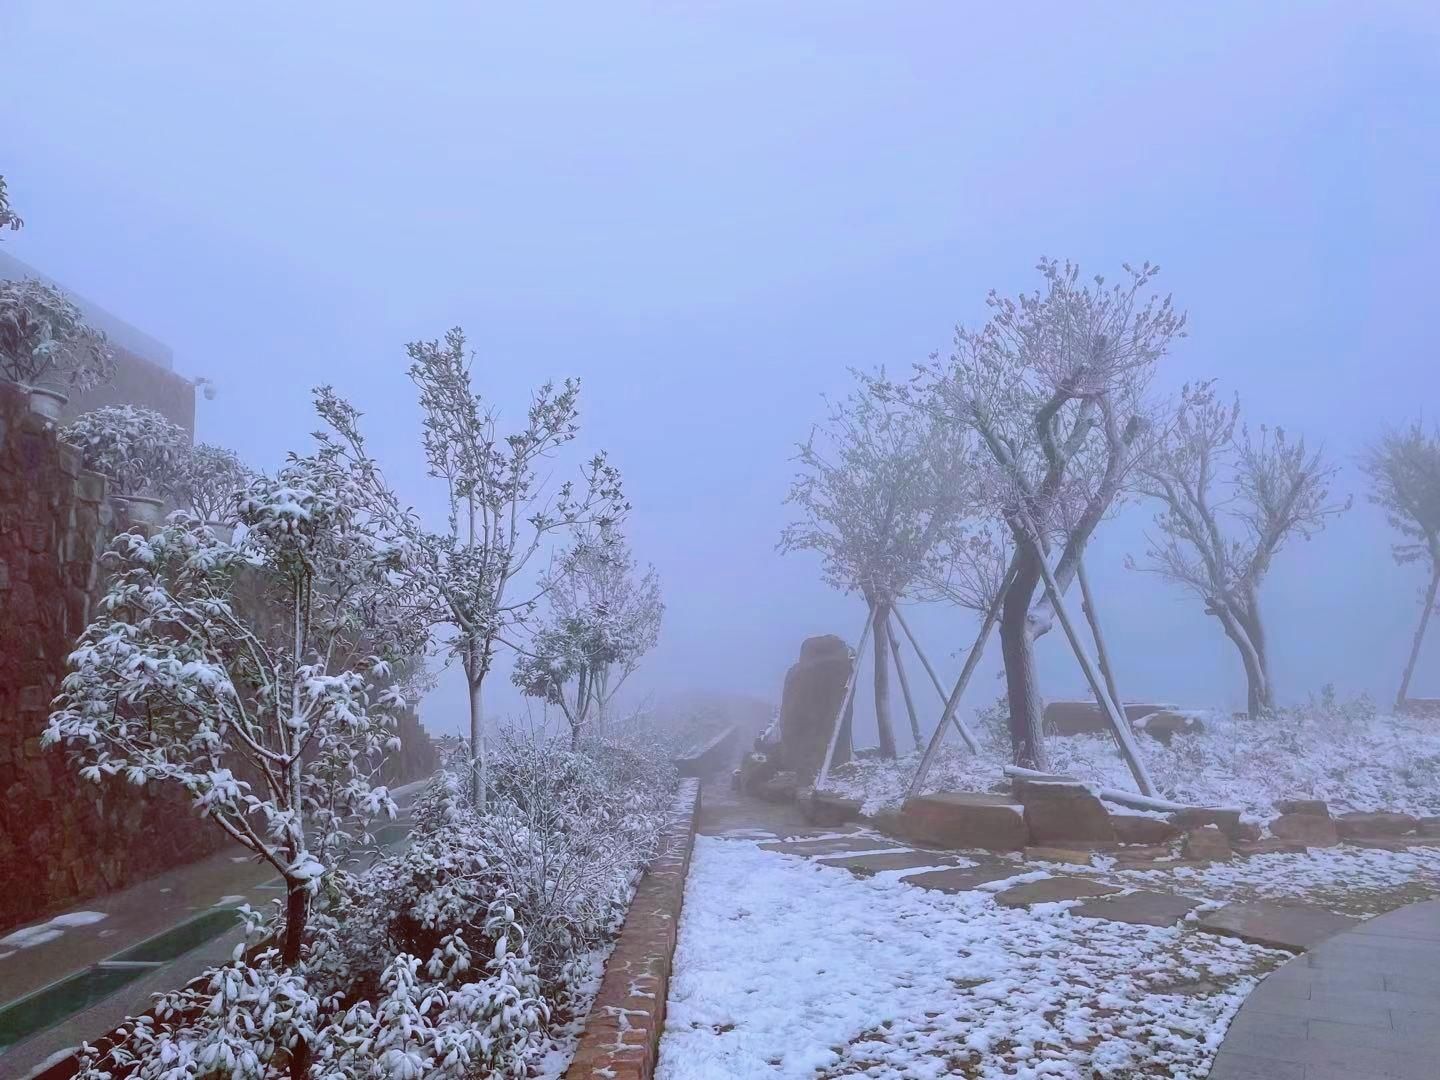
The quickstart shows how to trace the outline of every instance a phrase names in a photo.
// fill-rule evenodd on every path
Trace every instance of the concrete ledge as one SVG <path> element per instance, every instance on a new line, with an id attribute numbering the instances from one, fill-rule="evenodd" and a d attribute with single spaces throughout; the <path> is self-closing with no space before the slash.
<path id="1" fill-rule="evenodd" d="M 571 1080 L 651 1080 L 656 1064 L 686 878 L 696 829 L 700 798 L 698 780 L 682 780 L 669 821 L 662 832 L 658 852 L 641 878 L 565 1078 Z"/>

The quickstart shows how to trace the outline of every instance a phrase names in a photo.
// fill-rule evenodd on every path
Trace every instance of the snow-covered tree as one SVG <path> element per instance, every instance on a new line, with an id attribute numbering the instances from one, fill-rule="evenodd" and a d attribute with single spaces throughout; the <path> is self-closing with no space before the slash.
<path id="1" fill-rule="evenodd" d="M 162 497 L 173 495 L 180 480 L 185 461 L 191 450 L 189 433 L 154 410 L 132 405 L 106 406 L 83 414 L 61 429 L 60 436 L 66 442 L 80 449 L 85 466 L 110 478 L 113 493 L 128 496 L 140 495 Z"/>
<path id="2" fill-rule="evenodd" d="M 1385 432 L 1364 454 L 1361 465 L 1373 484 L 1369 499 L 1384 509 L 1389 522 L 1405 539 L 1391 547 L 1397 564 L 1419 563 L 1427 569 L 1428 584 L 1422 593 L 1422 609 L 1398 690 L 1397 703 L 1404 706 L 1431 616 L 1435 609 L 1440 588 L 1440 430 L 1425 431 L 1421 423 L 1416 422 L 1403 429 Z"/>
<path id="3" fill-rule="evenodd" d="M 395 813 L 387 790 L 370 782 L 384 752 L 397 746 L 392 714 L 405 703 L 391 669 L 414 655 L 428 632 L 406 591 L 406 541 L 360 510 L 347 465 L 323 452 L 294 460 L 274 478 L 256 478 L 238 506 L 246 531 L 238 545 L 221 542 L 198 520 L 179 512 L 148 538 L 132 531 L 115 537 L 108 556 L 112 582 L 73 654 L 44 739 L 67 747 L 87 781 L 116 775 L 132 782 L 173 784 L 187 792 L 197 810 L 247 850 L 274 867 L 286 887 L 281 963 L 291 967 L 300 955 L 311 897 L 371 816 Z"/>
<path id="4" fill-rule="evenodd" d="M 1107 288 L 1102 277 L 1082 281 L 1077 265 L 1041 259 L 1042 289 L 1012 299 L 989 294 L 990 319 L 979 330 L 957 327 L 952 353 L 923 367 L 909 398 L 924 411 L 971 430 L 986 450 L 985 497 L 990 513 L 1005 524 L 1014 547 L 999 622 L 1015 763 L 1026 767 L 1048 768 L 1033 645 L 1056 621 L 1048 593 L 1035 600 L 1043 579 L 1041 560 L 1054 553 L 1053 576 L 1061 592 L 1074 580 L 1090 537 L 1121 494 L 1127 476 L 1149 443 L 1147 389 L 1157 363 L 1186 322 L 1169 299 L 1150 292 L 1157 267 L 1126 268 L 1123 282 Z"/>
<path id="5" fill-rule="evenodd" d="M 178 501 L 203 522 L 209 524 L 234 525 L 238 523 L 238 508 L 244 493 L 254 476 L 254 470 L 242 462 L 234 451 L 210 444 L 201 443 L 194 446 L 182 458 L 177 469 L 176 492 Z"/>
<path id="6" fill-rule="evenodd" d="M 1281 428 L 1260 427 L 1257 435 L 1241 424 L 1239 399 L 1224 404 L 1209 384 L 1188 388 L 1167 431 L 1138 468 L 1137 489 L 1163 503 L 1142 569 L 1154 572 L 1196 594 L 1239 651 L 1246 675 L 1250 716 L 1275 709 L 1275 696 L 1269 661 L 1269 644 L 1259 604 L 1259 589 L 1277 554 L 1292 537 L 1308 539 L 1351 504 L 1330 499 L 1330 486 L 1337 469 L 1326 463 L 1320 450 L 1308 450 L 1303 439 L 1293 439 Z"/>
<path id="7" fill-rule="evenodd" d="M 873 637 L 875 706 L 881 753 L 888 758 L 897 754 L 889 707 L 890 613 L 896 602 L 921 595 L 929 583 L 944 576 L 944 553 L 963 544 L 965 516 L 975 501 L 969 482 L 972 458 L 962 433 L 942 418 L 908 409 L 876 393 L 885 376 L 876 377 L 857 373 L 860 386 L 833 407 L 827 425 L 814 431 L 797 456 L 800 468 L 786 500 L 799 508 L 802 518 L 783 529 L 779 546 L 782 551 L 814 550 L 821 555 L 824 579 L 835 588 L 863 595 L 870 613 Z"/>
<path id="8" fill-rule="evenodd" d="M 449 511 L 446 529 L 428 534 L 426 548 L 430 555 L 428 584 L 433 587 L 453 633 L 448 646 L 465 674 L 468 692 L 473 799 L 483 807 L 486 785 L 485 731 L 482 691 L 500 645 L 511 645 L 544 594 L 543 576 L 528 577 L 552 537 L 586 526 L 604 527 L 617 521 L 627 512 L 618 471 L 599 453 L 585 461 L 576 479 L 549 485 L 550 461 L 577 436 L 579 382 L 545 383 L 533 394 L 522 426 L 503 432 L 498 414 L 472 386 L 471 357 L 462 331 L 457 327 L 440 339 L 409 344 L 410 376 L 419 389 L 424 427 L 423 441 L 430 473 L 445 482 Z"/>
<path id="9" fill-rule="evenodd" d="M 5 230 L 18 231 L 24 224 L 23 219 L 12 209 L 9 199 L 5 178 L 0 174 L 0 233 Z"/>
<path id="10" fill-rule="evenodd" d="M 652 565 L 638 578 L 636 563 L 626 540 L 613 528 L 582 530 L 573 548 L 547 573 L 544 587 L 549 609 L 515 663 L 512 680 L 524 693 L 559 707 L 571 728 L 572 744 L 577 745 L 594 711 L 602 728 L 610 703 L 645 655 L 657 644 L 664 606 L 660 598 L 659 579 Z"/>
<path id="11" fill-rule="evenodd" d="M 114 373 L 114 355 L 104 333 L 89 326 L 78 306 L 60 291 L 41 281 L 33 279 L 9 279 L 0 281 L 0 370 L 7 379 L 27 385 L 51 384 L 70 390 L 83 391 L 110 380 Z"/>

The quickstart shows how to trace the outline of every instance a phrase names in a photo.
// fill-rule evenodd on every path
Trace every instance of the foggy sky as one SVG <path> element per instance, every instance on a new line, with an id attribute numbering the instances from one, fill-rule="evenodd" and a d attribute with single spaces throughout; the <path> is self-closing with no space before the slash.
<path id="1" fill-rule="evenodd" d="M 1163 366 L 1163 385 L 1212 376 L 1241 394 L 1248 416 L 1320 439 L 1347 466 L 1338 491 L 1363 494 L 1352 457 L 1382 425 L 1440 412 L 1432 250 L 1440 229 L 1440 20 L 1423 4 L 1106 5 L 994 11 L 976 5 L 776 4 L 590 5 L 65 3 L 5 0 L 0 3 L 0 168 L 28 228 L 3 240 L 7 249 L 174 347 L 179 372 L 216 380 L 220 396 L 199 403 L 198 434 L 270 469 L 313 428 L 309 387 L 329 381 L 364 410 L 374 449 L 402 494 L 438 515 L 440 490 L 425 479 L 403 343 L 463 324 L 479 352 L 478 383 L 511 416 L 545 377 L 583 378 L 581 449 L 606 448 L 626 474 L 635 552 L 661 571 L 668 608 L 661 647 L 634 682 L 658 690 L 711 686 L 774 697 L 803 636 L 830 631 L 856 639 L 864 607 L 823 587 L 816 560 L 775 553 L 795 447 L 855 366 L 902 370 L 948 344 L 954 322 L 982 320 L 986 290 L 1032 288 L 1042 253 L 1113 275 L 1122 261 L 1156 260 L 1191 329 Z M 1283 552 L 1264 591 L 1280 698 L 1290 701 L 1325 683 L 1392 696 L 1415 617 L 1419 573 L 1391 565 L 1384 520 L 1361 499 L 1318 539 Z M 1243 706 L 1243 677 L 1233 647 L 1187 593 L 1122 568 L 1125 554 L 1142 554 L 1147 508 L 1101 527 L 1089 559 L 1126 696 Z M 913 616 L 938 655 L 969 644 L 976 617 L 935 606 Z M 1075 694 L 1084 684 L 1055 633 L 1041 648 L 1045 691 Z M 432 731 L 460 729 L 462 688 L 452 679 L 426 704 Z M 1440 695 L 1440 643 L 1431 642 L 1415 691 Z M 486 696 L 502 712 L 519 704 L 501 673 Z M 992 654 L 971 702 L 1000 693 Z"/>

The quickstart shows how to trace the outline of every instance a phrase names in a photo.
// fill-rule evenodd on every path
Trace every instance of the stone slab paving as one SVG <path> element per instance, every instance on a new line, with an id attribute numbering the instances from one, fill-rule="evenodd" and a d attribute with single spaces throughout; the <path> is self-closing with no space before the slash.
<path id="1" fill-rule="evenodd" d="M 996 902 L 1006 907 L 1019 907 L 1039 903 L 1048 903 L 1109 895 L 1123 892 L 1121 888 L 1094 880 L 1069 877 L 1051 877 L 1026 883 L 1000 892 L 995 895 Z"/>
<path id="2" fill-rule="evenodd" d="M 1211 1080 L 1363 1080 L 1374 1078 L 1433 1080 L 1440 1075 L 1440 901 L 1427 901 L 1379 916 L 1318 942 L 1264 980 L 1245 1002 L 1227 1033 L 1210 1074 Z"/>
<path id="3" fill-rule="evenodd" d="M 861 836 L 842 836 L 817 839 L 763 843 L 758 846 L 763 850 L 807 857 L 835 855 L 853 852 L 892 850 L 900 846 L 896 842 Z"/>
<path id="4" fill-rule="evenodd" d="M 845 868 L 857 876 L 869 876 L 878 872 L 918 868 L 923 867 L 956 866 L 960 863 L 955 856 L 926 850 L 899 851 L 818 859 L 822 865 Z"/>
<path id="5" fill-rule="evenodd" d="M 1232 903 L 1203 914 L 1197 920 L 1200 929 L 1224 936 L 1233 936 L 1253 944 L 1300 953 L 1334 935 L 1357 927 L 1360 920 L 1335 914 L 1314 906 L 1296 903 L 1285 904 L 1262 901 Z"/>
<path id="6" fill-rule="evenodd" d="M 1023 868 L 1012 865 L 984 865 L 925 872 L 901 877 L 903 883 L 950 894 L 971 891 L 986 883 L 1013 877 L 1023 872 Z"/>
<path id="7" fill-rule="evenodd" d="M 1094 899 L 1071 909 L 1070 914 L 1076 916 L 1160 927 L 1170 926 L 1184 918 L 1200 904 L 1198 900 L 1170 893 L 1146 891 L 1138 891 L 1125 895 Z"/>

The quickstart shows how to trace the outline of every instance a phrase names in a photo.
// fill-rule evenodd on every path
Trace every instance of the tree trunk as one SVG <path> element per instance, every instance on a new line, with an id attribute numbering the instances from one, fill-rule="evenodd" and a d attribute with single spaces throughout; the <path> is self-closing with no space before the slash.
<path id="1" fill-rule="evenodd" d="M 1414 635 L 1410 652 L 1403 674 L 1396 700 L 1397 706 L 1403 708 L 1409 697 L 1409 690 L 1414 671 L 1417 665 L 1429 621 L 1436 604 L 1437 594 L 1440 590 L 1440 561 L 1432 565 L 1431 578 L 1419 624 Z"/>
<path id="2" fill-rule="evenodd" d="M 888 632 L 890 650 L 905 705 L 915 747 L 918 751 L 924 745 L 919 723 L 918 716 L 907 674 L 903 665 L 899 643 L 893 632 Z M 887 632 L 891 629 L 887 624 Z"/>
<path id="3" fill-rule="evenodd" d="M 890 714 L 888 604 L 882 600 L 877 603 L 874 616 L 874 638 L 872 649 L 874 660 L 873 672 L 875 711 L 880 754 L 883 758 L 892 759 L 897 758 L 897 749 Z"/>
<path id="4" fill-rule="evenodd" d="M 1006 681 L 1013 760 L 1017 766 L 1048 772 L 1049 764 L 1044 742 L 1042 707 L 1036 677 L 1033 639 L 1029 619 L 1032 599 L 1039 576 L 1033 549 L 1017 556 L 1015 576 L 1005 594 L 1000 625 L 1000 634 Z"/>
<path id="5" fill-rule="evenodd" d="M 469 674 L 470 665 L 466 664 L 469 694 L 471 792 L 472 804 L 477 811 L 484 811 L 486 803 L 486 755 L 482 695 L 482 678 L 475 678 Z"/>
<path id="6" fill-rule="evenodd" d="M 1251 635 L 1249 623 L 1231 603 L 1211 601 L 1210 612 L 1220 619 L 1223 629 L 1239 652 L 1247 680 L 1247 713 L 1252 720 L 1259 718 L 1273 700 L 1269 690 L 1266 668 L 1261 652 Z"/>
<path id="7" fill-rule="evenodd" d="M 1274 686 L 1269 664 L 1268 645 L 1258 604 L 1258 597 L 1252 587 L 1245 598 L 1245 608 L 1239 615 L 1255 654 L 1256 670 L 1260 681 L 1252 693 L 1259 711 L 1251 715 L 1272 711 L 1275 707 Z"/>
<path id="8" fill-rule="evenodd" d="M 288 968 L 292 968 L 299 962 L 308 916 L 309 895 L 300 883 L 287 882 L 285 928 L 282 946 L 282 963 Z"/>

